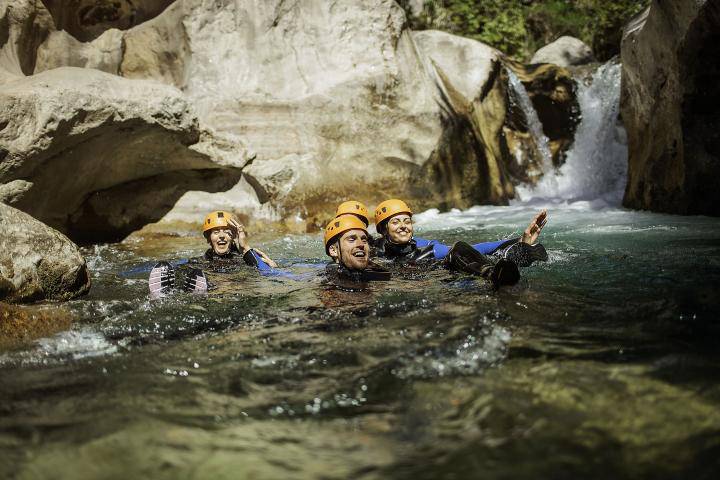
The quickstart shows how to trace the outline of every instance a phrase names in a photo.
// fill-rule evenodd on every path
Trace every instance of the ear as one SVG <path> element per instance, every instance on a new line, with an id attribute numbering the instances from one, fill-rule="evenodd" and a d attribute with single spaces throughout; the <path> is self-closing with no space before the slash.
<path id="1" fill-rule="evenodd" d="M 330 255 L 333 259 L 337 259 L 339 257 L 338 246 L 337 242 L 336 242 L 329 246 L 328 251 Z"/>

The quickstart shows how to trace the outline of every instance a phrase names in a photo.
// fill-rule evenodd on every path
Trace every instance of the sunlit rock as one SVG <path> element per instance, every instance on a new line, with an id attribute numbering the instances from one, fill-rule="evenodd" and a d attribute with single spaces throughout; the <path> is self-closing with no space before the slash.
<path id="1" fill-rule="evenodd" d="M 240 170 L 248 159 L 241 140 L 223 138 L 201 128 L 189 104 L 175 88 L 153 82 L 129 80 L 95 70 L 63 67 L 7 83 L 0 91 L 0 183 L 23 181 L 21 192 L 15 187 L 9 200 L 13 205 L 81 241 L 121 238 L 146 223 L 160 219 L 187 190 L 225 191 L 240 179 Z"/>
<path id="2" fill-rule="evenodd" d="M 90 281 L 85 261 L 75 245 L 65 236 L 23 212 L 4 204 L 0 203 L 0 224 L 2 228 L 0 235 L 0 300 L 15 302 L 26 302 L 47 299 L 68 299 L 87 293 L 90 287 Z"/>
<path id="3" fill-rule="evenodd" d="M 536 51 L 530 62 L 532 64 L 545 63 L 549 63 L 564 67 L 583 65 L 595 61 L 592 50 L 590 47 L 579 39 L 568 36 L 563 36 Z"/>
<path id="4" fill-rule="evenodd" d="M 42 6 L 38 7 L 35 0 L 0 0 L 0 84 L 33 73 L 35 68 L 37 49 L 49 32 L 53 31 L 54 27 L 51 16 Z"/>
<path id="5" fill-rule="evenodd" d="M 35 36 L 32 70 L 14 69 L 22 74 L 37 74 L 17 82 L 56 90 L 56 67 L 81 67 L 87 75 L 68 96 L 75 103 L 96 91 L 83 85 L 97 76 L 90 68 L 142 81 L 153 80 L 169 85 L 164 92 L 158 84 L 137 84 L 132 96 L 151 116 L 160 98 L 170 95 L 192 112 L 173 117 L 189 128 L 139 121 L 149 128 L 108 130 L 78 144 L 82 155 L 114 156 L 99 163 L 126 165 L 138 175 L 119 175 L 116 183 L 98 177 L 99 169 L 87 168 L 67 186 L 82 182 L 67 202 L 37 205 L 26 200 L 51 183 L 17 171 L 9 176 L 0 169 L 0 182 L 28 181 L 33 187 L 12 190 L 11 201 L 80 240 L 119 238 L 136 227 L 161 218 L 186 191 L 219 195 L 205 200 L 209 206 L 221 198 L 231 205 L 254 205 L 250 210 L 274 218 L 302 218 L 310 225 L 320 225 L 338 201 L 352 196 L 373 205 L 381 195 L 407 197 L 416 206 L 464 207 L 484 203 L 504 204 L 514 196 L 514 184 L 533 178 L 511 148 L 513 130 L 529 156 L 537 155 L 526 127 L 512 119 L 507 68 L 516 68 L 499 52 L 482 43 L 436 31 L 412 32 L 407 27 L 404 13 L 393 0 L 283 2 L 179 0 L 175 2 L 131 2 L 137 10 L 131 20 L 129 2 L 46 2 L 56 24 Z M 552 135 L 556 125 L 545 121 L 574 101 L 573 91 L 545 69 L 538 73 L 521 72 L 534 104 L 541 105 L 545 97 L 552 99 L 539 115 L 553 146 L 554 158 L 558 162 L 570 141 Z M 188 148 L 205 129 L 236 141 L 240 160 L 231 166 L 244 168 L 244 187 L 238 189 L 239 171 L 214 183 L 197 171 L 225 166 L 216 149 Z M 72 139 L 84 126 L 47 132 L 48 143 L 75 145 Z M 107 85 L 104 101 L 124 105 L 124 86 Z M 172 208 L 169 218 L 203 208 L 186 202 Z M 26 152 L 26 161 L 43 163 L 43 148 Z M 156 158 L 155 171 L 148 160 L 139 170 L 133 163 L 142 156 Z M 117 201 L 132 202 L 132 192 L 152 203 L 122 205 Z M 170 141 L 146 135 L 161 135 L 156 127 L 172 132 Z M 175 172 L 163 180 L 152 180 L 163 172 L 162 164 Z M 12 146 L 5 171 L 17 162 Z M 186 179 L 177 179 L 177 171 L 196 171 Z M 144 141 L 139 156 L 133 147 Z M 188 221 L 203 219 L 198 211 Z M 66 196 L 68 187 L 63 183 L 59 191 Z M 230 191 L 243 197 L 229 199 Z M 147 191 L 154 187 L 165 196 Z M 51 17 L 39 4 L 45 18 Z M 185 120 L 195 118 L 192 127 Z"/>
<path id="6" fill-rule="evenodd" d="M 675 0 L 667 2 L 654 1 L 648 9 L 626 27 L 622 44 L 623 81 L 622 86 L 621 114 L 627 130 L 629 151 L 628 182 L 623 203 L 626 207 L 678 213 L 720 215 L 720 191 L 715 184 L 720 172 L 720 111 L 720 68 L 717 60 L 720 56 L 720 0 L 694 1 Z"/>

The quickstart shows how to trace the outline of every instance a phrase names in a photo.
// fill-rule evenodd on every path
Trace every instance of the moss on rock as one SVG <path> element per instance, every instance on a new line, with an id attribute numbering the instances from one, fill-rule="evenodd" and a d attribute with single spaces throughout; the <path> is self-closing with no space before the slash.
<path id="1" fill-rule="evenodd" d="M 72 322 L 72 316 L 65 310 L 55 307 L 51 309 L 32 307 L 21 307 L 0 302 L 0 350 L 4 350 L 23 346 L 35 339 L 49 336 L 60 331 L 67 330 Z"/>

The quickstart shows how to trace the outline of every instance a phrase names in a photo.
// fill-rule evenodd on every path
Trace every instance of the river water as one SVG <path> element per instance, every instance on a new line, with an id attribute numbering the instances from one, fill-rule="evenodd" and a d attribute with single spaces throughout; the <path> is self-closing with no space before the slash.
<path id="1" fill-rule="evenodd" d="M 432 210 L 415 215 L 416 234 L 450 243 L 458 240 L 485 241 L 517 236 L 541 207 L 549 209 L 549 222 L 540 238 L 549 252 L 549 261 L 523 270 L 520 284 L 494 292 L 484 282 L 443 271 L 410 271 L 356 293 L 331 289 L 317 276 L 324 259 L 320 235 L 258 235 L 251 239 L 297 277 L 263 277 L 251 269 L 208 275 L 218 288 L 205 296 L 182 294 L 150 301 L 147 288 L 148 269 L 159 259 L 177 260 L 201 254 L 206 247 L 198 231 L 180 231 L 171 236 L 149 233 L 120 243 L 85 248 L 94 286 L 87 297 L 49 308 L 66 309 L 75 320 L 71 329 L 0 355 L 0 478 L 324 479 L 607 478 L 716 478 L 720 463 L 720 219 L 628 211 L 618 207 L 626 154 L 621 127 L 616 124 L 620 69 L 608 63 L 578 92 L 584 116 L 566 165 L 536 186 L 518 189 L 524 200 L 507 207 L 486 206 L 442 213 Z"/>
<path id="2" fill-rule="evenodd" d="M 211 276 L 220 288 L 206 296 L 181 294 L 154 302 L 147 297 L 146 262 L 201 254 L 205 247 L 199 235 L 148 238 L 86 249 L 95 284 L 89 296 L 65 305 L 77 318 L 72 329 L 0 357 L 0 448 L 0 476 L 23 478 L 356 478 L 679 477 L 710 478 L 720 465 L 720 370 L 717 284 L 720 280 L 720 220 L 653 214 L 577 202 L 548 205 L 551 217 L 542 237 L 551 256 L 547 263 L 524 269 L 521 284 L 493 293 L 483 282 L 442 272 L 415 272 L 361 292 L 333 291 L 319 281 L 311 264 L 324 262 L 319 234 L 256 239 L 286 267 L 307 276 L 298 280 L 261 277 L 251 270 Z M 415 216 L 420 235 L 445 241 L 494 239 L 518 233 L 539 206 L 524 204 L 507 207 L 481 207 L 445 213 L 430 211 Z"/>

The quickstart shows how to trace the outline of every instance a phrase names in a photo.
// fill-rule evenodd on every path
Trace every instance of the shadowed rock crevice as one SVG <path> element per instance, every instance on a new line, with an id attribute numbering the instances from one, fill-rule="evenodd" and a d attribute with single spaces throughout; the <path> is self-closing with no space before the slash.
<path id="1" fill-rule="evenodd" d="M 67 224 L 68 234 L 81 244 L 100 242 L 119 241 L 145 225 L 159 221 L 167 214 L 184 194 L 190 191 L 200 191 L 214 193 L 230 190 L 240 179 L 242 174 L 239 169 L 206 169 L 169 172 L 116 185 L 110 188 L 93 192 L 87 196 L 74 213 L 70 214 Z"/>
<path id="2" fill-rule="evenodd" d="M 628 134 L 629 159 L 628 182 L 623 203 L 626 207 L 685 214 L 720 215 L 720 193 L 715 184 L 720 172 L 720 152 L 718 136 L 720 116 L 714 107 L 720 97 L 720 68 L 715 60 L 720 54 L 720 2 L 716 0 L 703 2 L 653 2 L 648 13 L 630 24 L 623 40 L 623 74 L 621 112 Z"/>
<path id="3" fill-rule="evenodd" d="M 107 30 L 112 29 L 126 30 L 131 28 L 155 17 L 163 11 L 176 0 L 41 0 L 51 14 L 58 30 L 65 30 L 78 40 L 85 42 L 94 40 Z"/>

